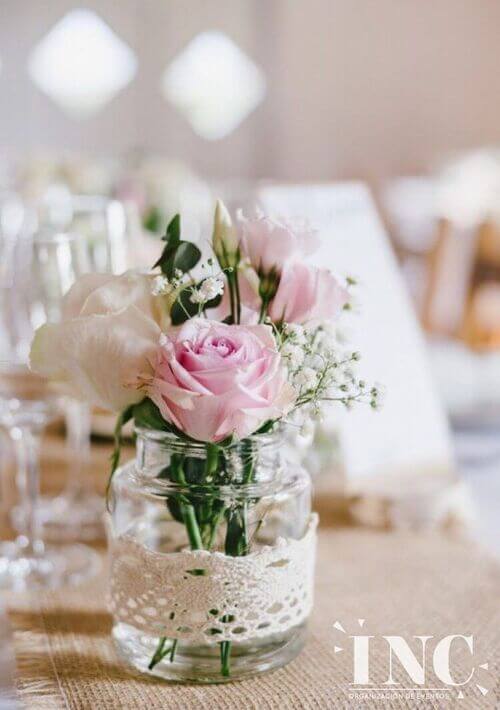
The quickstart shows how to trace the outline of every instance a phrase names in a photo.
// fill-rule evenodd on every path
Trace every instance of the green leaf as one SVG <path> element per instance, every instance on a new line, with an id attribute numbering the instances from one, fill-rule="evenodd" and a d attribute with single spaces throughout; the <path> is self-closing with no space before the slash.
<path id="1" fill-rule="evenodd" d="M 180 241 L 173 256 L 172 267 L 172 276 L 176 269 L 178 269 L 185 273 L 195 267 L 201 258 L 201 252 L 197 246 L 190 242 L 186 241 Z"/>
<path id="2" fill-rule="evenodd" d="M 177 299 L 174 303 L 171 309 L 170 314 L 171 321 L 174 326 L 182 324 L 187 320 L 197 315 L 199 310 L 199 304 L 193 303 L 190 301 L 191 291 L 190 289 L 183 289 L 180 293 Z"/>
<path id="3" fill-rule="evenodd" d="M 256 430 L 253 434 L 254 435 L 262 434 L 271 432 L 274 428 L 276 423 L 276 420 L 269 420 L 263 424 L 260 428 Z"/>
<path id="4" fill-rule="evenodd" d="M 162 230 L 165 223 L 165 215 L 163 211 L 156 206 L 151 206 L 147 211 L 142 219 L 144 228 L 155 235 L 159 235 Z"/>
<path id="5" fill-rule="evenodd" d="M 201 258 L 201 252 L 196 245 L 188 241 L 181 241 L 180 236 L 181 232 L 180 215 L 176 214 L 169 223 L 165 235 L 162 239 L 166 244 L 160 257 L 152 268 L 160 267 L 163 274 L 170 279 L 174 276 L 176 270 L 178 269 L 183 273 L 190 271 L 198 263 Z"/>
<path id="6" fill-rule="evenodd" d="M 162 416 L 157 406 L 148 398 L 146 398 L 134 407 L 133 414 L 136 426 L 146 428 L 166 431 L 170 431 L 171 429 L 169 425 Z"/>
<path id="7" fill-rule="evenodd" d="M 215 308 L 219 306 L 222 301 L 223 296 L 224 295 L 220 294 L 219 295 L 209 301 L 208 300 L 204 306 L 204 310 L 205 309 Z"/>
<path id="8" fill-rule="evenodd" d="M 137 427 L 170 432 L 174 434 L 181 440 L 187 442 L 193 442 L 197 441 L 180 430 L 163 418 L 157 406 L 148 398 L 146 398 L 133 407 L 133 416 Z"/>
<path id="9" fill-rule="evenodd" d="M 160 267 L 163 274 L 165 274 L 168 278 L 172 278 L 174 270 L 173 261 L 177 249 L 180 243 L 180 215 L 176 214 L 167 226 L 166 234 L 162 238 L 166 243 L 161 255 L 152 268 Z"/>
<path id="10" fill-rule="evenodd" d="M 180 243 L 181 226 L 180 219 L 180 214 L 176 214 L 169 223 L 167 227 L 166 234 L 162 239 L 172 246 Z"/>

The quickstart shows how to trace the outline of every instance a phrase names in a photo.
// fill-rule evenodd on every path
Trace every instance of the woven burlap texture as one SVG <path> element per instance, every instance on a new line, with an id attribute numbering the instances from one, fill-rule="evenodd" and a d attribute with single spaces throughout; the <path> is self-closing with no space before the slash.
<path id="1" fill-rule="evenodd" d="M 462 708 L 473 710 L 495 707 L 495 698 L 500 696 L 494 682 L 499 678 L 500 588 L 500 568 L 496 562 L 481 555 L 474 546 L 436 534 L 389 533 L 352 529 L 320 530 L 316 582 L 316 597 L 308 644 L 300 656 L 285 668 L 244 682 L 213 686 L 169 685 L 154 679 L 136 676 L 117 660 L 110 637 L 111 619 L 105 607 L 105 575 L 77 590 L 68 590 L 9 600 L 19 669 L 17 686 L 27 708 L 114 710 L 138 708 L 184 710 L 197 707 L 201 710 L 251 709 L 262 710 L 353 708 Z M 474 634 L 476 671 L 472 682 L 462 689 L 465 699 L 457 700 L 457 688 L 441 697 L 422 699 L 398 697 L 375 700 L 352 698 L 352 642 L 348 635 L 362 633 L 406 636 L 410 643 L 413 635 L 431 635 L 437 638 L 451 634 Z M 387 653 L 375 643 L 370 662 L 370 680 L 375 688 L 383 687 L 388 675 Z M 455 677 L 466 678 L 470 670 L 470 655 L 457 653 L 452 662 Z M 412 684 L 404 670 L 396 662 L 393 676 L 404 688 Z M 430 674 L 425 685 L 432 687 L 443 686 Z M 484 697 L 475 683 L 489 691 Z M 332 626 L 338 621 L 347 633 Z M 488 670 L 476 667 L 487 662 Z M 359 619 L 365 620 L 361 630 Z"/>

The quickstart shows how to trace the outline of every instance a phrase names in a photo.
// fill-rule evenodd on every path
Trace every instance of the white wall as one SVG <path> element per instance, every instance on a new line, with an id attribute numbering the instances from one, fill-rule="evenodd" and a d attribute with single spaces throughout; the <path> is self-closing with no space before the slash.
<path id="1" fill-rule="evenodd" d="M 280 119 L 274 134 L 279 137 L 274 157 L 276 169 L 281 174 L 314 178 L 332 175 L 346 177 L 379 174 L 402 174 L 425 168 L 438 154 L 500 140 L 500 2 L 493 0 L 311 0 L 304 2 L 278 0 L 280 23 L 275 73 L 277 80 L 273 97 L 274 114 Z"/>
<path id="2" fill-rule="evenodd" d="M 139 146 L 185 158 L 206 174 L 301 178 L 370 177 L 406 173 L 425 168 L 438 154 L 500 140 L 500 3 L 496 0 L 217 0 L 95 0 L 76 2 L 65 0 L 0 0 L 0 153 L 49 147 L 116 152 Z M 95 9 L 138 54 L 139 68 L 136 80 L 96 117 L 82 123 L 67 118 L 31 84 L 26 73 L 26 58 L 31 47 L 69 8 L 84 6 Z M 219 29 L 230 35 L 266 72 L 270 86 L 267 100 L 233 135 L 211 144 L 195 136 L 184 120 L 159 96 L 158 85 L 163 67 L 195 34 L 204 29 Z"/>

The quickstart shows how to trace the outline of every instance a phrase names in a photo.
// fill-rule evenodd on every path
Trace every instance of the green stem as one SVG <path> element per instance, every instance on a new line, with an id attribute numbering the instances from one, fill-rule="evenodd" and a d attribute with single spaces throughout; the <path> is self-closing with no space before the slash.
<path id="1" fill-rule="evenodd" d="M 225 641 L 220 643 L 221 675 L 225 677 L 230 677 L 230 662 L 231 646 L 231 642 Z"/>
<path id="2" fill-rule="evenodd" d="M 214 543 L 217 530 L 219 524 L 223 517 L 224 517 L 225 509 L 223 506 L 216 514 L 213 518 L 211 522 L 211 526 L 210 533 L 207 544 L 207 549 L 211 549 Z"/>
<path id="3" fill-rule="evenodd" d="M 244 440 L 242 443 L 242 449 L 244 458 L 243 475 L 243 484 L 247 484 L 251 482 L 253 477 L 255 458 L 254 447 L 254 443 L 250 440 Z"/>
<path id="4" fill-rule="evenodd" d="M 170 662 L 173 662 L 178 643 L 178 639 L 174 639 L 170 650 L 170 656 L 169 658 Z"/>
<path id="5" fill-rule="evenodd" d="M 263 298 L 262 301 L 259 316 L 259 323 L 263 322 L 267 313 L 267 309 L 269 302 L 269 300 Z"/>
<path id="6" fill-rule="evenodd" d="M 225 554 L 232 556 L 243 556 L 247 555 L 249 550 L 248 527 L 248 503 L 246 501 L 238 507 L 232 510 L 227 510 L 227 523 L 225 547 Z M 243 467 L 243 484 L 249 484 L 253 480 L 255 458 L 253 448 L 253 444 L 250 440 L 243 443 L 242 449 L 244 458 Z M 230 677 L 230 663 L 232 642 L 228 641 L 222 641 L 220 646 L 221 674 L 225 677 Z M 223 616 L 222 621 L 230 621 L 227 617 Z"/>
<path id="7" fill-rule="evenodd" d="M 219 447 L 216 445 L 211 443 L 207 443 L 206 446 L 205 474 L 205 480 L 210 479 L 217 471 L 219 455 Z"/>
<path id="8" fill-rule="evenodd" d="M 190 543 L 191 549 L 203 549 L 203 543 L 198 524 L 194 507 L 185 496 L 182 496 L 181 511 L 184 522 Z M 169 653 L 169 661 L 173 663 L 178 643 L 178 639 L 173 639 L 170 647 L 165 650 L 165 645 L 167 641 L 167 637 L 161 637 L 159 641 L 158 645 L 148 666 L 150 671 Z M 183 457 L 172 457 L 171 464 L 173 476 L 177 483 L 186 484 L 183 468 Z"/>
<path id="9" fill-rule="evenodd" d="M 241 317 L 241 302 L 239 285 L 238 272 L 237 269 L 234 273 L 234 286 L 236 302 L 236 323 L 240 325 Z"/>
<path id="10" fill-rule="evenodd" d="M 151 670 L 154 668 L 156 664 L 160 662 L 171 649 L 164 650 L 165 645 L 167 641 L 167 637 L 161 637 L 161 638 L 148 666 L 148 669 Z"/>
<path id="11" fill-rule="evenodd" d="M 231 316 L 234 324 L 237 322 L 236 317 L 236 304 L 234 288 L 233 276 L 232 272 L 227 274 L 227 278 L 229 290 Z"/>
<path id="12" fill-rule="evenodd" d="M 194 507 L 190 504 L 182 504 L 181 508 L 184 521 L 188 535 L 191 549 L 194 550 L 203 549 L 203 543 L 198 524 Z"/>

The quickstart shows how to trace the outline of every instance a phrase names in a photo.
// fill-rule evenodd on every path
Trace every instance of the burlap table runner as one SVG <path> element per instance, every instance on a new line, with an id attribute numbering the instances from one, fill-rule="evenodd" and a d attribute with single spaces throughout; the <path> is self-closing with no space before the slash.
<path id="1" fill-rule="evenodd" d="M 110 638 L 111 620 L 105 605 L 105 575 L 81 588 L 9 600 L 18 668 L 17 685 L 21 698 L 29 708 L 113 709 L 144 708 L 200 709 L 253 708 L 260 710 L 294 708 L 432 708 L 455 707 L 475 709 L 494 706 L 500 689 L 494 687 L 500 671 L 499 635 L 500 623 L 499 607 L 500 569 L 496 562 L 480 555 L 475 547 L 443 536 L 377 532 L 354 529 L 324 529 L 320 534 L 315 606 L 308 645 L 301 655 L 287 667 L 255 679 L 227 685 L 209 686 L 168 685 L 157 680 L 136 676 L 117 660 Z M 429 672 L 425 687 L 443 688 L 443 692 L 429 691 L 431 696 L 420 700 L 405 690 L 379 700 L 354 696 L 352 644 L 349 634 L 374 634 L 370 666 L 371 688 L 383 688 L 388 676 L 388 655 L 378 634 L 404 636 L 418 657 L 418 648 L 412 641 L 413 635 L 431 635 L 437 638 L 453 634 L 474 634 L 474 677 L 465 687 L 448 689 Z M 461 646 L 452 659 L 453 676 L 459 680 L 468 677 L 471 666 L 470 654 Z M 394 679 L 404 688 L 414 685 L 397 660 L 394 664 Z M 333 626 L 338 621 L 346 633 Z M 477 685 L 488 691 L 484 696 Z M 365 619 L 362 628 L 357 620 Z M 461 689 L 465 698 L 457 697 Z"/>
<path id="2" fill-rule="evenodd" d="M 315 604 L 308 643 L 302 654 L 288 667 L 249 681 L 217 686 L 175 686 L 134 674 L 117 660 L 110 638 L 111 619 L 105 605 L 106 574 L 80 588 L 7 599 L 13 629 L 17 668 L 17 692 L 27 708 L 100 710 L 138 708 L 264 709 L 365 708 L 468 708 L 498 707 L 500 651 L 500 565 L 480 554 L 476 547 L 444 535 L 373 531 L 351 528 L 325 527 L 320 531 Z M 467 687 L 447 689 L 432 673 L 432 644 L 429 649 L 425 688 L 442 687 L 443 693 L 428 691 L 434 696 L 420 700 L 406 691 L 379 699 L 354 696 L 352 641 L 348 634 L 371 634 L 370 677 L 371 689 L 383 688 L 388 676 L 388 652 L 380 634 L 404 636 L 419 658 L 419 647 L 411 638 L 416 635 L 434 635 L 430 645 L 448 634 L 474 635 L 474 675 Z M 52 434 L 43 442 L 43 490 L 53 493 L 63 487 L 67 459 L 62 439 Z M 94 444 L 88 474 L 97 490 L 104 491 L 107 475 L 110 444 Z M 320 491 L 315 502 L 324 526 L 350 519 L 331 497 Z M 457 681 L 468 677 L 472 660 L 464 647 L 452 656 L 452 672 Z M 414 685 L 396 660 L 393 677 L 404 688 Z M 339 621 L 346 633 L 333 626 Z M 123 458 L 134 454 L 131 447 Z M 476 685 L 488 691 L 484 696 Z M 366 620 L 361 628 L 357 619 Z M 461 689 L 465 698 L 457 697 Z"/>

